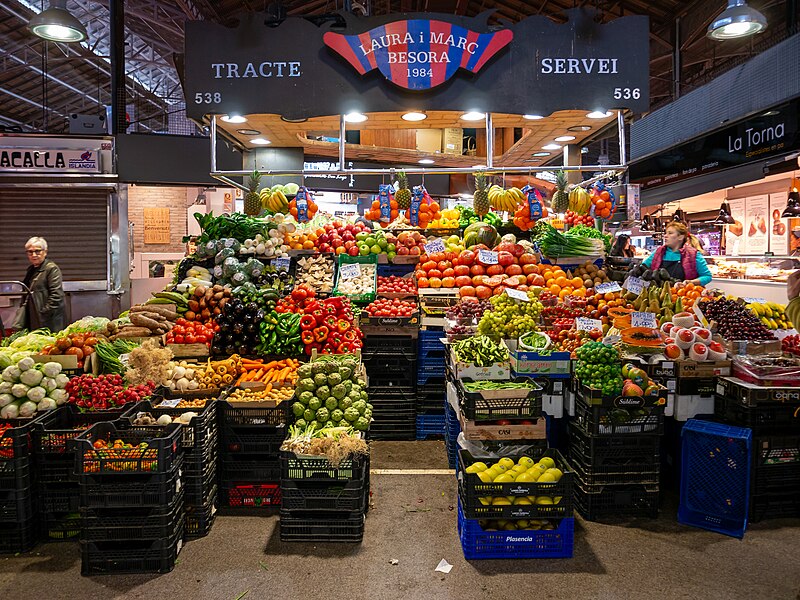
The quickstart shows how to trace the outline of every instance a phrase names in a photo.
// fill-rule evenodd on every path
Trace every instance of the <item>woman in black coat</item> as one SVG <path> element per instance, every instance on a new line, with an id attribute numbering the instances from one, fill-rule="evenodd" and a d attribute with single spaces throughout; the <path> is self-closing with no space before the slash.
<path id="1" fill-rule="evenodd" d="M 25 248 L 30 264 L 23 282 L 31 290 L 31 295 L 20 309 L 14 323 L 14 329 L 27 329 L 46 328 L 53 332 L 58 332 L 66 327 L 66 317 L 65 296 L 62 284 L 62 274 L 55 262 L 47 258 L 48 245 L 45 239 L 40 237 L 32 237 L 27 241 Z"/>

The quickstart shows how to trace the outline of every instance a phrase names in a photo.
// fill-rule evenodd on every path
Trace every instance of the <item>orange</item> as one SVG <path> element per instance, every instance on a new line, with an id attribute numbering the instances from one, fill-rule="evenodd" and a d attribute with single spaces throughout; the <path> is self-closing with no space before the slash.
<path id="1" fill-rule="evenodd" d="M 605 293 L 604 298 L 606 301 L 613 301 L 615 298 L 614 294 L 610 292 L 606 292 L 608 293 Z"/>
<path id="2" fill-rule="evenodd" d="M 555 279 L 555 284 L 561 287 L 562 288 L 568 285 L 568 281 L 566 277 L 562 275 Z"/>
<path id="3" fill-rule="evenodd" d="M 548 282 L 553 279 L 555 277 L 552 271 L 550 270 L 545 270 L 542 274 L 546 282 Z"/>
<path id="4" fill-rule="evenodd" d="M 562 289 L 558 295 L 559 299 L 563 299 L 567 296 L 570 295 L 571 291 L 569 288 L 564 288 L 566 289 Z"/>
<path id="5" fill-rule="evenodd" d="M 571 284 L 575 289 L 579 289 L 584 287 L 583 279 L 579 277 L 573 277 L 572 281 L 571 279 Z"/>
<path id="6" fill-rule="evenodd" d="M 302 244 L 302 248 L 305 249 L 313 249 L 315 246 L 313 241 L 309 240 L 307 240 Z"/>
<path id="7" fill-rule="evenodd" d="M 554 283 L 555 284 L 553 284 L 549 286 L 549 290 L 552 294 L 558 296 L 561 291 L 561 290 L 560 286 Z"/>
<path id="8" fill-rule="evenodd" d="M 585 288 L 581 287 L 578 288 L 573 291 L 573 295 L 580 298 L 584 298 L 586 294 L 586 292 Z"/>

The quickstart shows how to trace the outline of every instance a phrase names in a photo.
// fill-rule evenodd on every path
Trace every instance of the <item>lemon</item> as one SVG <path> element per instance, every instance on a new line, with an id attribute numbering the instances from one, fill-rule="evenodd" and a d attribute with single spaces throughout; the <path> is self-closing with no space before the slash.
<path id="1" fill-rule="evenodd" d="M 540 496 L 536 498 L 535 504 L 538 505 L 553 505 L 554 503 L 552 498 L 550 497 L 544 496 Z"/>
<path id="2" fill-rule="evenodd" d="M 511 502 L 505 497 L 495 497 L 492 502 L 493 507 L 494 506 L 507 506 L 511 505 Z"/>
<path id="3" fill-rule="evenodd" d="M 544 473 L 546 474 L 550 474 L 554 477 L 556 482 L 560 480 L 563 475 L 563 473 L 560 469 L 556 468 L 550 468 Z"/>
<path id="4" fill-rule="evenodd" d="M 544 530 L 554 530 L 555 528 L 555 526 L 551 523 L 547 523 L 541 526 L 541 529 Z"/>
<path id="5" fill-rule="evenodd" d="M 497 463 L 502 465 L 507 469 L 508 469 L 512 468 L 515 464 L 513 460 L 507 457 L 502 457 Z"/>
<path id="6" fill-rule="evenodd" d="M 527 497 L 530 502 L 535 504 L 536 500 L 536 496 L 527 496 Z"/>
<path id="7" fill-rule="evenodd" d="M 486 464 L 482 462 L 477 462 L 472 464 L 465 469 L 467 473 L 479 473 L 488 469 Z"/>
<path id="8" fill-rule="evenodd" d="M 553 468 L 557 465 L 555 465 L 555 461 L 550 457 L 544 457 L 539 460 L 539 465 L 544 465 L 548 468 Z"/>
<path id="9" fill-rule="evenodd" d="M 520 520 L 516 522 L 516 524 L 518 529 L 525 529 L 529 527 L 531 523 L 527 520 Z"/>
<path id="10" fill-rule="evenodd" d="M 491 505 L 492 501 L 492 497 L 479 497 L 479 501 L 484 505 Z"/>
<path id="11" fill-rule="evenodd" d="M 562 499 L 562 497 L 554 497 L 554 504 L 559 504 Z"/>
<path id="12" fill-rule="evenodd" d="M 478 478 L 484 483 L 491 483 L 493 480 L 491 470 L 487 470 L 489 471 L 485 471 L 477 472 L 477 474 Z"/>
<path id="13" fill-rule="evenodd" d="M 538 481 L 538 480 L 543 473 L 543 471 L 534 466 L 527 470 L 526 472 L 529 476 L 533 477 L 532 481 Z"/>
<path id="14" fill-rule="evenodd" d="M 538 477 L 529 471 L 525 471 L 516 477 L 515 481 L 519 483 L 523 483 L 536 482 Z"/>
<path id="15" fill-rule="evenodd" d="M 522 473 L 526 471 L 527 471 L 527 467 L 524 465 L 517 464 L 509 470 L 518 474 Z"/>
<path id="16" fill-rule="evenodd" d="M 544 472 L 539 478 L 537 481 L 539 483 L 549 483 L 556 482 L 557 480 L 553 473 L 549 472 Z"/>
<path id="17" fill-rule="evenodd" d="M 515 497 L 513 504 L 516 505 L 532 505 L 533 503 L 526 497 L 517 497 L 516 499 Z"/>
<path id="18" fill-rule="evenodd" d="M 537 531 L 541 529 L 541 526 L 537 525 L 533 525 L 524 529 L 529 530 Z"/>
<path id="19" fill-rule="evenodd" d="M 509 521 L 504 519 L 500 519 L 493 522 L 495 527 L 500 529 L 505 527 L 509 522 Z"/>
<path id="20" fill-rule="evenodd" d="M 506 465 L 501 462 L 499 462 L 494 464 L 491 468 L 494 469 L 502 471 L 500 472 L 504 472 L 509 469 Z"/>
<path id="21" fill-rule="evenodd" d="M 496 477 L 505 472 L 505 470 L 494 466 L 478 474 L 480 478 L 480 474 L 487 474 L 491 478 L 490 481 L 491 481 Z M 482 481 L 486 481 L 483 478 Z"/>
<path id="22" fill-rule="evenodd" d="M 513 523 L 507 523 L 503 529 L 507 531 L 513 531 L 517 529 L 516 525 Z"/>
<path id="23" fill-rule="evenodd" d="M 514 482 L 514 477 L 509 473 L 503 473 L 495 478 L 492 483 L 507 483 Z"/>
<path id="24" fill-rule="evenodd" d="M 526 466 L 526 469 L 531 467 L 535 465 L 535 461 L 531 458 L 526 456 L 522 456 L 518 461 L 518 465 L 522 465 Z"/>

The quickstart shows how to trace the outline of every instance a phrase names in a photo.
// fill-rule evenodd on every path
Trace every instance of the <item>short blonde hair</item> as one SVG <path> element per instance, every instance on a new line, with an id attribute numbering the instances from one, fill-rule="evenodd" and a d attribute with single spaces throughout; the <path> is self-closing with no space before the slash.
<path id="1" fill-rule="evenodd" d="M 40 237 L 32 237 L 26 242 L 25 246 L 26 250 L 29 246 L 37 246 L 46 252 L 48 250 L 48 246 L 47 242 L 44 238 Z"/>

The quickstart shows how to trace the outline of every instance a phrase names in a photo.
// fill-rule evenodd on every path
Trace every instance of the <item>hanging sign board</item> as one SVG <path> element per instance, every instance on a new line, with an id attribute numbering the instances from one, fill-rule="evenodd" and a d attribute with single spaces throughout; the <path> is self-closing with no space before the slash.
<path id="1" fill-rule="evenodd" d="M 288 119 L 343 114 L 356 110 L 364 112 L 404 111 L 410 109 L 463 111 L 466 104 L 491 113 L 525 114 L 534 111 L 546 115 L 562 110 L 629 109 L 636 113 L 649 111 L 649 22 L 647 16 L 624 16 L 604 24 L 596 23 L 590 10 L 574 9 L 565 11 L 566 23 L 559 24 L 538 14 L 501 29 L 489 28 L 489 11 L 473 18 L 444 14 L 418 13 L 360 18 L 351 14 L 340 13 L 344 28 L 331 21 L 319 26 L 302 17 L 289 17 L 277 26 L 266 26 L 264 13 L 245 15 L 236 29 L 206 21 L 192 21 L 185 24 L 184 91 L 189 118 L 201 119 L 208 114 L 255 114 L 264 112 L 263 98 L 270 98 L 269 111 Z"/>
<path id="2" fill-rule="evenodd" d="M 143 234 L 145 244 L 170 244 L 170 208 L 143 208 L 144 217 Z"/>
<path id="3" fill-rule="evenodd" d="M 59 149 L 24 147 L 0 147 L 0 172 L 27 172 L 50 173 L 101 173 L 99 148 L 85 149 Z"/>

